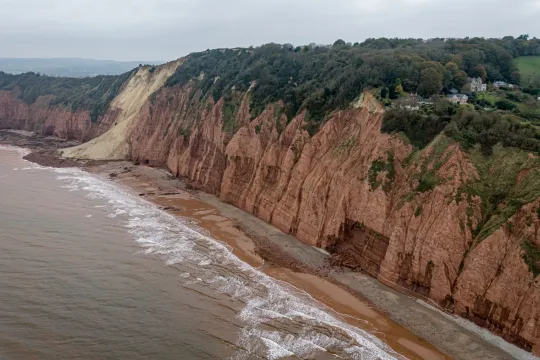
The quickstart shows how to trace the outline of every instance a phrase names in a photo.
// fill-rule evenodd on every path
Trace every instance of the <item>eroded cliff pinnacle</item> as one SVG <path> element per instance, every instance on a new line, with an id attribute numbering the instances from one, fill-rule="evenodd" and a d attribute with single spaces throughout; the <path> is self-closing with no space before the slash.
<path id="1" fill-rule="evenodd" d="M 386 284 L 432 300 L 438 304 L 487 328 L 528 350 L 540 354 L 540 280 L 534 262 L 539 260 L 527 252 L 527 246 L 538 249 L 540 193 L 536 184 L 540 163 L 537 156 L 520 150 L 510 151 L 497 146 L 491 160 L 481 160 L 472 152 L 464 152 L 458 144 L 443 135 L 438 136 L 426 149 L 417 150 L 399 135 L 380 132 L 384 108 L 367 92 L 350 108 L 332 113 L 317 133 L 311 137 L 306 128 L 305 112 L 288 121 L 280 102 L 267 106 L 261 114 L 253 118 L 249 106 L 249 91 L 243 94 L 233 117 L 234 129 L 225 130 L 224 99 L 214 101 L 188 86 L 162 86 L 180 61 L 149 70 L 143 67 L 136 72 L 111 104 L 108 112 L 96 123 L 91 122 L 88 112 L 71 112 L 59 106 L 49 106 L 46 98 L 40 98 L 32 105 L 25 104 L 9 92 L 0 92 L 0 127 L 30 130 L 44 134 L 90 142 L 64 152 L 65 156 L 93 159 L 112 159 L 127 158 L 144 164 L 167 167 L 174 175 L 184 177 L 194 186 L 259 217 L 302 241 L 332 251 L 334 263 L 365 271 Z M 506 189 L 516 195 L 511 199 L 522 199 L 515 211 L 508 212 L 509 204 L 501 203 L 496 216 L 486 217 L 481 190 L 492 186 L 497 179 L 510 182 Z"/>

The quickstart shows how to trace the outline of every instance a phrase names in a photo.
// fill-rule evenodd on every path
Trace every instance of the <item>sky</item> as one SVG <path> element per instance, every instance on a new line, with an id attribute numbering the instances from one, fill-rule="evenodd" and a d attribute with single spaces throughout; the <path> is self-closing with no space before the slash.
<path id="1" fill-rule="evenodd" d="M 329 44 L 340 38 L 348 42 L 359 42 L 371 37 L 412 37 L 416 38 L 481 36 L 486 37 L 518 36 L 523 33 L 540 38 L 540 0 L 234 0 L 0 0 L 0 57 L 71 57 L 120 60 L 173 60 L 189 53 L 213 48 L 255 46 L 271 42 L 299 45 L 312 43 Z"/>

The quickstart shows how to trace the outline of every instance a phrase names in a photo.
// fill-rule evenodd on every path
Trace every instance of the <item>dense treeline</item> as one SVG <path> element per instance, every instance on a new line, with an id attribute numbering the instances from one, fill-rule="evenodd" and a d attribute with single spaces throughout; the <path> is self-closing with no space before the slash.
<path id="1" fill-rule="evenodd" d="M 300 47 L 289 45 L 268 44 L 257 48 L 221 49 L 192 54 L 167 82 L 170 87 L 176 84 L 184 85 L 191 81 L 206 96 L 212 96 L 217 99 L 236 91 L 246 91 L 252 84 L 251 107 L 254 115 L 260 113 L 266 105 L 279 100 L 285 101 L 285 112 L 290 118 L 306 108 L 312 122 L 319 123 L 331 111 L 347 106 L 363 90 L 376 87 L 388 87 L 393 90 L 399 87 L 400 91 L 417 92 L 426 97 L 453 88 L 460 89 L 469 77 L 480 77 L 488 81 L 501 80 L 514 83 L 519 83 L 520 75 L 512 59 L 517 56 L 540 54 L 540 40 L 523 35 L 518 38 L 488 39 L 479 38 L 463 39 L 369 39 L 362 43 L 348 44 L 339 39 L 333 46 L 320 46 L 312 45 Z"/>
<path id="2" fill-rule="evenodd" d="M 459 113 L 452 120 L 445 130 L 445 134 L 460 142 L 463 148 L 468 149 L 479 143 L 483 154 L 487 156 L 491 155 L 496 144 L 500 143 L 504 146 L 519 148 L 527 151 L 540 152 L 540 135 L 535 126 L 529 123 L 519 121 L 515 117 L 498 112 L 491 112 L 464 111 Z"/>
<path id="3" fill-rule="evenodd" d="M 412 111 L 396 108 L 386 111 L 384 116 L 381 131 L 389 133 L 397 132 L 405 134 L 412 144 L 418 148 L 423 148 L 429 144 L 436 136 L 442 132 L 452 119 L 450 115 L 446 114 L 427 114 L 417 111 Z"/>
<path id="4" fill-rule="evenodd" d="M 500 143 L 504 146 L 519 148 L 528 151 L 540 153 L 540 134 L 534 125 L 524 122 L 512 115 L 501 112 L 483 112 L 467 108 L 442 113 L 426 114 L 422 112 L 396 108 L 388 110 L 385 114 L 383 121 L 382 131 L 390 133 L 399 132 L 405 134 L 416 147 L 423 148 L 429 144 L 437 135 L 444 131 L 445 135 L 458 141 L 464 149 L 470 149 L 478 143 L 483 154 L 487 156 L 491 155 L 496 144 Z"/>
<path id="5" fill-rule="evenodd" d="M 12 91 L 21 99 L 28 104 L 34 103 L 39 96 L 53 96 L 50 105 L 62 105 L 73 111 L 82 110 L 89 110 L 92 121 L 97 121 L 97 119 L 107 111 L 110 103 L 118 93 L 123 84 L 128 80 L 132 73 L 130 72 L 116 76 L 100 76 L 84 78 L 66 78 L 45 76 L 31 72 L 19 75 L 13 75 L 0 72 L 0 90 Z"/>

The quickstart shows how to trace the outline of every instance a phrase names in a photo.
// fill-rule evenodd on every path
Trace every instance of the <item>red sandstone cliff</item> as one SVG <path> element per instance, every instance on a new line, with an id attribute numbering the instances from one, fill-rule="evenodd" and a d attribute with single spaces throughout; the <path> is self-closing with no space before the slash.
<path id="1" fill-rule="evenodd" d="M 540 199 L 525 205 L 503 225 L 482 241 L 477 241 L 471 230 L 481 219 L 482 204 L 479 197 L 460 202 L 456 195 L 466 182 L 478 179 L 477 170 L 466 153 L 441 136 L 423 151 L 412 154 L 413 148 L 397 136 L 381 133 L 382 109 L 369 94 L 351 109 L 334 113 L 312 138 L 305 129 L 304 113 L 289 121 L 281 113 L 279 104 L 270 106 L 254 120 L 250 117 L 248 96 L 244 97 L 235 116 L 235 133 L 223 131 L 223 100 L 205 102 L 185 88 L 162 88 L 149 97 L 161 79 L 150 87 L 137 86 L 145 101 L 136 101 L 126 94 L 124 114 L 130 118 L 126 136 L 109 136 L 107 141 L 126 138 L 129 157 L 142 163 L 168 167 L 173 174 L 187 178 L 193 186 L 217 195 L 223 200 L 254 214 L 306 243 L 326 248 L 333 252 L 333 263 L 365 271 L 387 284 L 429 299 L 484 326 L 527 349 L 540 355 L 540 278 L 533 275 L 524 261 L 522 243 L 524 238 L 540 246 L 538 210 Z M 30 130 L 85 141 L 115 127 L 117 111 L 113 109 L 96 124 L 91 123 L 87 112 L 71 113 L 59 107 L 48 108 L 44 98 L 29 107 L 8 93 L 1 93 L 0 98 L 0 126 Z M 418 191 L 419 175 L 431 170 L 441 181 L 426 191 Z M 376 172 L 372 171 L 374 163 L 387 164 Z M 151 75 L 142 73 L 142 81 Z"/>
<path id="2" fill-rule="evenodd" d="M 133 159 L 152 165 L 165 165 L 176 175 L 188 178 L 195 187 L 217 195 L 223 200 L 254 214 L 304 242 L 332 250 L 335 254 L 333 262 L 368 272 L 385 283 L 430 299 L 488 328 L 527 349 L 540 353 L 540 285 L 522 259 L 521 241 L 525 232 L 538 244 L 537 229 L 540 223 L 535 214 L 531 227 L 524 226 L 524 217 L 537 205 L 529 204 L 512 218 L 513 234 L 501 228 L 477 244 L 468 226 L 463 226 L 468 220 L 468 206 L 473 211 L 471 222 L 479 222 L 481 205 L 480 199 L 473 199 L 471 204 L 456 200 L 456 192 L 466 181 L 477 179 L 476 168 L 456 144 L 437 148 L 437 141 L 416 156 L 416 165 L 402 166 L 413 149 L 398 137 L 381 133 L 382 109 L 368 94 L 358 108 L 335 113 L 312 138 L 304 129 L 304 116 L 300 115 L 289 122 L 274 112 L 280 106 L 270 106 L 254 120 L 250 119 L 247 97 L 241 104 L 236 116 L 237 131 L 233 134 L 223 132 L 222 100 L 203 104 L 186 89 L 164 88 L 158 92 L 154 101 L 146 104 L 129 138 Z M 443 182 L 429 192 L 415 192 L 418 174 L 432 168 Z M 370 167 L 376 161 L 392 161 L 395 171 L 390 181 L 386 171 L 380 172 L 375 179 L 379 186 L 374 190 L 370 178 Z"/>
<path id="3" fill-rule="evenodd" d="M 0 91 L 0 129 L 4 129 L 9 128 L 14 129 L 31 131 L 48 136 L 50 135 L 65 139 L 76 140 L 83 142 L 89 140 L 106 132 L 115 119 L 118 111 L 112 110 L 108 112 L 96 122 L 92 122 L 88 111 L 82 111 L 72 112 L 60 106 L 48 106 L 50 100 L 46 97 L 40 97 L 34 104 L 29 105 L 20 100 L 10 92 L 4 91 Z"/>

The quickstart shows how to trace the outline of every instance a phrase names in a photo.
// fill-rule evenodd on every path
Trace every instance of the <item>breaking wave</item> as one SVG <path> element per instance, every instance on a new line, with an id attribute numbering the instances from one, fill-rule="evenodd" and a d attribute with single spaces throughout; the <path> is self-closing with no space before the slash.
<path id="1" fill-rule="evenodd" d="M 181 264 L 182 272 L 179 277 L 187 286 L 197 282 L 245 305 L 238 315 L 244 325 L 237 342 L 238 352 L 232 357 L 239 360 L 256 358 L 279 359 L 362 359 L 367 360 L 404 358 L 395 353 L 378 338 L 339 319 L 332 311 L 303 292 L 286 283 L 274 279 L 238 259 L 227 246 L 189 227 L 188 222 L 160 210 L 152 204 L 107 181 L 78 169 L 52 169 L 69 191 L 85 191 L 87 197 L 107 202 L 103 207 L 111 218 L 119 218 L 130 233 L 147 254 L 159 255 L 169 266 Z"/>

